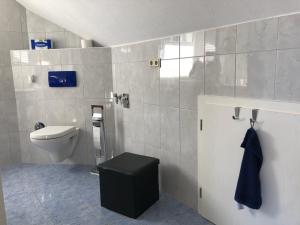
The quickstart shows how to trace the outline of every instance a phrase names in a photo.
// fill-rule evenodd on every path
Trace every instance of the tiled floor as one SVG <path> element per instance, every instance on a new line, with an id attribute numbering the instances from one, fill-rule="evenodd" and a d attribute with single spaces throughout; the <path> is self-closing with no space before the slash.
<path id="1" fill-rule="evenodd" d="M 210 225 L 207 221 L 202 218 L 194 211 L 181 204 L 165 194 L 161 195 L 160 200 L 136 220 L 128 218 L 108 210 L 100 206 L 99 185 L 98 177 L 88 174 L 89 168 L 81 166 L 55 165 L 44 166 L 30 165 L 24 165 L 20 166 L 7 168 L 2 170 L 2 178 L 4 195 L 8 225 L 97 225 L 181 225 Z"/>

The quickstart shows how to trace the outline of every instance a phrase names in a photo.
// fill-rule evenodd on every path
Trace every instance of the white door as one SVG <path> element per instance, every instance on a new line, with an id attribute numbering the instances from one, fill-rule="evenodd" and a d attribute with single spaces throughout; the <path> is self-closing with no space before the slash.
<path id="1" fill-rule="evenodd" d="M 208 219 L 218 225 L 300 225 L 300 219 L 300 113 L 300 106 L 295 104 L 286 104 L 262 101 L 246 100 L 228 98 L 208 97 L 202 97 L 199 101 L 199 113 L 198 118 L 203 120 L 203 130 L 199 132 L 198 138 L 199 148 L 198 152 L 199 174 L 199 188 L 202 188 L 202 198 L 199 199 L 199 212 Z M 258 115 L 258 121 L 255 126 L 260 140 L 263 152 L 264 160 L 261 172 L 261 179 L 263 204 L 260 210 L 250 210 L 246 208 L 243 210 L 238 210 L 236 202 L 234 200 L 234 195 L 244 150 L 240 146 L 246 132 L 250 126 L 249 119 L 251 116 L 251 108 L 260 108 Z M 234 112 L 234 106 L 241 106 L 245 107 L 241 109 L 240 117 L 242 119 L 237 121 L 232 119 Z"/>

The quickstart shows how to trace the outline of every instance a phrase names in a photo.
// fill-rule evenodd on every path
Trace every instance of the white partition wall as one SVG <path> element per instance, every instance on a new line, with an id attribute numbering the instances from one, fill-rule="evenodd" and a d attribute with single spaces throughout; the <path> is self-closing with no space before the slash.
<path id="1" fill-rule="evenodd" d="M 202 120 L 203 130 L 198 132 L 198 178 L 199 186 L 202 190 L 202 196 L 199 200 L 199 212 L 205 217 L 218 225 L 291 225 L 300 224 L 300 216 L 299 212 L 300 206 L 299 196 L 300 184 L 300 152 L 299 148 L 300 144 L 300 104 L 274 102 L 234 98 L 202 96 L 198 98 L 198 121 Z M 261 144 L 263 152 L 264 160 L 261 172 L 261 179 L 263 203 L 260 210 L 250 210 L 246 207 L 242 210 L 238 210 L 236 202 L 234 200 L 234 195 L 244 150 L 240 146 L 246 132 L 250 125 L 251 109 L 259 108 L 257 122 L 255 125 Z M 233 120 L 234 110 L 235 106 L 241 106 L 240 120 Z"/>

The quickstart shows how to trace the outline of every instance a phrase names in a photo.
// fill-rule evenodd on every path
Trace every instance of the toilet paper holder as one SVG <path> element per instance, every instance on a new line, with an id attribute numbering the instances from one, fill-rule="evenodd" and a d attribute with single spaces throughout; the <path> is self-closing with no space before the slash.
<path id="1" fill-rule="evenodd" d="M 104 109 L 103 105 L 91 105 L 92 120 L 93 132 L 92 136 L 95 152 L 95 161 L 96 165 L 102 163 L 107 160 L 106 144 L 104 120 Z M 91 174 L 94 174 L 98 175 L 98 171 L 97 166 L 90 171 Z"/>

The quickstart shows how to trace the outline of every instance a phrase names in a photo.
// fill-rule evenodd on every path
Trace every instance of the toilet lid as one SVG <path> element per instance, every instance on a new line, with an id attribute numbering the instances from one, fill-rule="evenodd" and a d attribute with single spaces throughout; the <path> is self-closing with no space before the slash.
<path id="1" fill-rule="evenodd" d="M 30 138 L 33 139 L 42 140 L 53 139 L 57 138 L 62 137 L 75 131 L 77 129 L 73 126 L 47 126 L 47 127 L 40 129 L 30 133 Z"/>

